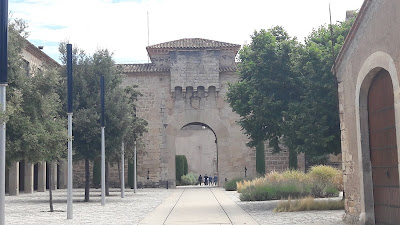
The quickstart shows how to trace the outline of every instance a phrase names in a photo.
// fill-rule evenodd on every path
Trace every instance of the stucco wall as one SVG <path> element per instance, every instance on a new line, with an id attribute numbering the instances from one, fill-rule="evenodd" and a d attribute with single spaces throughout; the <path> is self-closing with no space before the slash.
<path id="1" fill-rule="evenodd" d="M 339 109 L 341 125 L 343 172 L 344 172 L 345 204 L 346 210 L 345 220 L 352 223 L 369 224 L 374 224 L 371 179 L 371 168 L 369 160 L 368 125 L 366 110 L 366 104 L 362 103 L 365 99 L 368 93 L 369 83 L 377 72 L 383 68 L 389 71 L 392 77 L 393 85 L 398 87 L 398 73 L 399 63 L 400 30 L 393 28 L 398 27 L 399 23 L 400 2 L 395 0 L 383 0 L 381 1 L 365 1 L 369 5 L 363 13 L 365 13 L 360 24 L 357 28 L 353 39 L 348 43 L 348 47 L 344 53 L 342 61 L 337 66 L 337 72 L 339 100 Z M 399 107 L 394 108 L 397 116 Z M 396 129 L 398 126 L 398 116 L 396 119 Z M 395 87 L 395 99 L 398 94 Z M 397 136 L 399 131 L 397 128 Z"/>

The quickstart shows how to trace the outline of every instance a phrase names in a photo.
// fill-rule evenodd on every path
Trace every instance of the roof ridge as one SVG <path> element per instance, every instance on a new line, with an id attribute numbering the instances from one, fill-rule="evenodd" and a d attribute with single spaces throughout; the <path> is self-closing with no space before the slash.
<path id="1" fill-rule="evenodd" d="M 231 48 L 240 48 L 240 45 L 236 44 L 207 39 L 201 38 L 183 38 L 177 40 L 165 42 L 148 46 L 147 45 L 146 49 L 155 49 L 162 48 L 173 49 L 178 48 L 183 49 L 190 48 L 188 49 L 199 48 L 222 48 L 226 47 Z"/>

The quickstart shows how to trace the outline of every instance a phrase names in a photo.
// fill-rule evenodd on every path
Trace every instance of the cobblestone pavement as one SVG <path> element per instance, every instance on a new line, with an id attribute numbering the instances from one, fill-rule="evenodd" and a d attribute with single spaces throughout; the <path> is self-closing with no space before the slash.
<path id="1" fill-rule="evenodd" d="M 226 191 L 225 193 L 238 205 L 244 210 L 252 216 L 259 224 L 264 225 L 286 225 L 290 224 L 307 225 L 342 225 L 346 224 L 341 220 L 344 213 L 344 210 L 317 211 L 289 212 L 278 212 L 280 213 L 272 212 L 279 202 L 279 200 L 258 202 L 244 202 L 240 201 L 239 197 L 239 193 L 235 191 Z"/>
<path id="2" fill-rule="evenodd" d="M 53 191 L 54 208 L 57 212 L 49 213 L 49 196 L 48 192 L 36 192 L 32 194 L 21 194 L 18 196 L 6 196 L 6 224 L 55 224 L 59 225 L 64 224 L 137 224 L 150 212 L 169 196 L 173 191 L 165 189 L 137 189 L 137 193 L 134 193 L 132 189 L 126 189 L 125 194 L 125 198 L 121 200 L 119 189 L 110 189 L 110 197 L 106 197 L 106 206 L 101 206 L 101 189 L 91 189 L 90 196 L 90 202 L 86 203 L 81 202 L 84 198 L 84 189 L 74 189 L 73 200 L 73 220 L 67 220 L 66 206 L 67 208 L 66 198 L 67 194 L 65 189 Z"/>

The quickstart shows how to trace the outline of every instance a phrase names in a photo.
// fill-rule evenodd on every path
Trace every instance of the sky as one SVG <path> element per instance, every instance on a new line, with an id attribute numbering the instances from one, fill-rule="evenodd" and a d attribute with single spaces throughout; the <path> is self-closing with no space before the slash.
<path id="1" fill-rule="evenodd" d="M 329 22 L 329 4 L 331 5 L 332 17 L 333 22 L 345 20 L 346 10 L 356 10 L 360 8 L 364 0 L 202 0 L 60 0 L 9 0 L 10 19 L 15 18 L 23 19 L 27 22 L 29 35 L 28 40 L 37 46 L 44 46 L 43 51 L 54 59 L 59 62 L 58 44 L 65 40 L 92 55 L 97 49 L 107 49 L 114 53 L 114 60 L 118 63 L 148 63 L 146 46 L 186 38 L 202 38 L 243 45 L 251 42 L 251 34 L 256 30 L 267 29 L 277 25 L 283 26 L 291 36 L 295 36 L 302 41 L 313 29 Z"/>

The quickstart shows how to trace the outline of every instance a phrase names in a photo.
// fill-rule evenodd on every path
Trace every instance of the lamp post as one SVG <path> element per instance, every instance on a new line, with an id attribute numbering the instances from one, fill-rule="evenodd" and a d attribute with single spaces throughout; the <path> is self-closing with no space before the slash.
<path id="1" fill-rule="evenodd" d="M 7 75 L 7 62 L 8 58 L 7 54 L 8 46 L 8 0 L 0 0 L 0 97 L 1 111 L 4 113 L 6 110 L 6 97 Z M 1 120 L 0 135 L 0 225 L 5 225 L 5 169 L 6 133 L 6 124 L 5 120 Z"/>
<path id="2" fill-rule="evenodd" d="M 125 176 L 124 169 L 125 165 L 124 167 L 124 142 L 122 142 L 121 151 L 121 198 L 124 198 L 125 183 L 124 176 Z"/>
<path id="3" fill-rule="evenodd" d="M 244 169 L 245 171 L 245 177 L 247 177 L 247 170 L 246 165 Z"/>
<path id="4" fill-rule="evenodd" d="M 100 82 L 101 90 L 101 94 L 100 92 L 101 98 L 101 205 L 104 206 L 105 204 L 105 133 L 104 114 L 105 108 L 104 103 L 105 99 L 104 94 L 105 96 L 104 83 L 104 76 L 101 76 Z"/>
<path id="5" fill-rule="evenodd" d="M 72 131 L 73 99 L 73 91 L 72 68 L 72 45 L 67 43 L 67 104 L 68 126 L 68 169 L 67 167 L 68 172 L 67 189 L 67 219 L 73 219 L 73 199 L 72 195 L 73 191 L 73 182 L 72 175 L 73 177 L 72 162 Z"/>
<path id="6" fill-rule="evenodd" d="M 137 155 L 136 142 L 136 138 L 135 136 L 134 147 L 134 193 L 136 193 L 137 185 Z"/>

